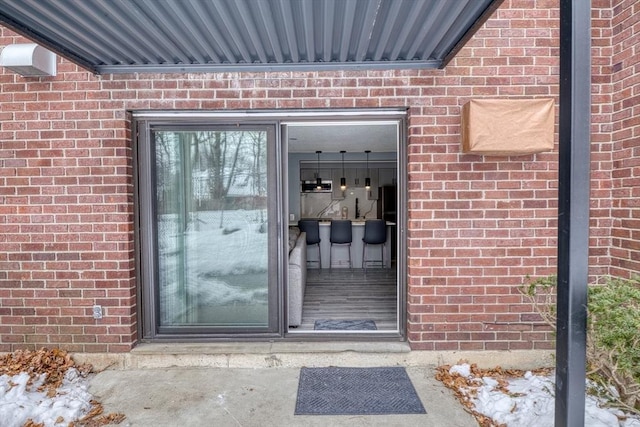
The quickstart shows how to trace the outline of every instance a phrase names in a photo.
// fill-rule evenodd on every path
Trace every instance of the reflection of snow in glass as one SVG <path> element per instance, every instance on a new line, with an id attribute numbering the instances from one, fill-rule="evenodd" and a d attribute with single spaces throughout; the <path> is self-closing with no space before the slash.
<path id="1" fill-rule="evenodd" d="M 268 236 L 264 229 L 263 221 L 266 217 L 266 212 L 259 210 L 230 210 L 193 212 L 185 232 L 176 215 L 163 215 L 158 220 L 158 238 L 160 301 L 163 323 L 174 323 L 180 319 L 195 305 L 260 304 L 264 305 L 267 301 Z"/>

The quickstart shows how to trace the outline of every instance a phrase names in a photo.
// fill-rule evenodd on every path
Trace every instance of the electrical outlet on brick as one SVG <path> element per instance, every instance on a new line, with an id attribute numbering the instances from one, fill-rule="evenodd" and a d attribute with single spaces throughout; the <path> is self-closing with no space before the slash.
<path id="1" fill-rule="evenodd" d="M 101 306 L 99 305 L 94 305 L 93 308 L 93 318 L 96 319 L 101 319 L 103 316 L 103 311 Z"/>

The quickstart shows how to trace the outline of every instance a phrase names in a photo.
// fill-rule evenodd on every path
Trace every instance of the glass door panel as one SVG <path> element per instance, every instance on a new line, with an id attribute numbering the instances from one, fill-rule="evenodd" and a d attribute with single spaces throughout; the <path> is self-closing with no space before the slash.
<path id="1" fill-rule="evenodd" d="M 267 174 L 267 130 L 234 130 L 156 130 L 152 132 L 154 162 L 155 202 L 154 207 L 155 223 L 157 319 L 159 330 L 173 331 L 182 328 L 192 328 L 212 330 L 267 330 L 271 325 L 269 286 L 269 252 Z"/>

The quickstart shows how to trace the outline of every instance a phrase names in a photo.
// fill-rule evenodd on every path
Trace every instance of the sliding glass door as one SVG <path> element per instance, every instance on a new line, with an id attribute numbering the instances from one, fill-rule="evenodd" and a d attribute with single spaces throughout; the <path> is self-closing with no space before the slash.
<path id="1" fill-rule="evenodd" d="M 307 111 L 238 112 L 176 111 L 133 111 L 136 256 L 140 339 L 152 341 L 190 341 L 298 338 L 315 332 L 315 319 L 370 319 L 374 312 L 378 316 L 376 337 L 396 337 L 405 333 L 406 247 L 397 244 L 397 255 L 383 281 L 370 270 L 365 273 L 359 264 L 348 272 L 349 280 L 363 276 L 363 294 L 340 297 L 337 306 L 328 306 L 327 301 L 335 299 L 332 283 L 342 292 L 352 292 L 354 288 L 346 289 L 344 279 L 325 268 L 311 268 L 296 276 L 289 259 L 289 237 L 295 234 L 295 220 L 308 216 L 306 207 L 313 206 L 316 217 L 336 218 L 346 211 L 361 229 L 365 218 L 376 218 L 380 193 L 351 183 L 347 193 L 301 193 L 300 184 L 307 161 L 317 170 L 317 150 L 322 149 L 324 178 L 338 180 L 344 175 L 342 149 L 349 153 L 352 169 L 370 168 L 362 159 L 367 150 L 372 150 L 375 187 L 394 186 L 405 188 L 406 154 L 403 134 L 405 110 L 313 112 L 313 121 Z M 379 295 L 371 301 L 371 282 L 384 287 L 384 307 L 379 310 Z M 391 226 L 404 236 L 404 215 L 400 214 Z M 329 294 L 319 294 L 313 283 L 328 284 Z M 395 198 L 399 209 L 407 203 L 401 195 Z M 307 289 L 302 302 L 295 299 L 301 289 Z M 290 309 L 302 316 L 298 325 Z M 317 256 L 317 248 L 311 250 L 310 260 Z M 392 243 L 401 243 L 405 237 L 399 237 Z M 362 332 L 368 337 L 374 336 L 367 330 Z M 338 332 L 332 336 L 346 337 Z"/>
<path id="2" fill-rule="evenodd" d="M 148 270 L 154 280 L 147 284 L 153 309 L 153 314 L 147 317 L 156 326 L 151 335 L 197 333 L 205 334 L 228 333 L 260 333 L 277 331 L 277 274 L 271 274 L 277 270 L 277 257 L 269 257 L 276 228 L 269 226 L 275 207 L 269 170 L 272 166 L 269 151 L 273 152 L 274 128 L 252 126 L 216 127 L 152 126 L 148 128 L 148 149 L 141 149 L 149 155 L 146 172 L 152 189 L 142 198 L 148 201 L 146 216 L 150 222 L 143 230 L 149 238 L 153 269 Z"/>

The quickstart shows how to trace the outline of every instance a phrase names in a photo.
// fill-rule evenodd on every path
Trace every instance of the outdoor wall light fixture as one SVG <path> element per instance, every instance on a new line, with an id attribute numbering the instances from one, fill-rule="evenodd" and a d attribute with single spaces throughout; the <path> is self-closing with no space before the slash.
<path id="1" fill-rule="evenodd" d="M 370 154 L 371 150 L 365 150 L 366 156 L 366 162 L 367 174 L 365 180 L 365 188 L 366 190 L 370 190 L 371 185 L 371 181 L 369 173 L 369 152 Z"/>
<path id="2" fill-rule="evenodd" d="M 0 66 L 4 67 L 25 77 L 45 77 L 56 76 L 56 68 L 57 58 L 56 54 L 35 43 L 28 43 L 26 44 L 14 44 L 5 46 L 0 53 Z"/>
<path id="3" fill-rule="evenodd" d="M 316 151 L 317 157 L 317 165 L 316 184 L 316 188 L 317 190 L 321 190 L 322 188 L 322 181 L 319 173 L 320 161 L 320 153 L 323 151 L 318 151 L 320 150 Z"/>
<path id="4" fill-rule="evenodd" d="M 346 187 L 346 182 L 344 166 L 344 156 L 346 152 L 345 150 L 341 150 L 340 152 L 342 156 L 342 176 L 340 180 L 340 187 L 342 191 L 346 190 L 347 186 Z"/>

